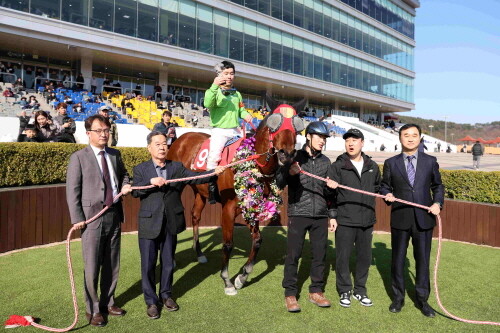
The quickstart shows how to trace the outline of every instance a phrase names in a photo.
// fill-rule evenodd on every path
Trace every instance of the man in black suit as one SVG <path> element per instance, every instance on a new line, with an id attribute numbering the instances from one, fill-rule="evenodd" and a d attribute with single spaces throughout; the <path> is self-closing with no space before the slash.
<path id="1" fill-rule="evenodd" d="M 430 291 L 429 264 L 433 229 L 436 223 L 435 216 L 439 214 L 444 202 L 444 189 L 439 171 L 439 166 L 435 157 L 428 155 L 423 152 L 418 152 L 421 134 L 420 126 L 413 124 L 406 124 L 400 129 L 399 136 L 402 147 L 402 153 L 386 160 L 384 166 L 380 193 L 386 195 L 385 200 L 389 203 L 393 202 L 391 211 L 392 279 L 393 301 L 389 308 L 392 313 L 400 312 L 404 304 L 405 291 L 404 272 L 404 265 L 410 236 L 412 240 L 416 265 L 416 279 L 415 284 L 417 305 L 426 317 L 435 317 L 434 311 L 427 302 Z M 394 202 L 395 198 L 413 202 L 430 207 L 428 211 L 401 203 Z"/>
<path id="2" fill-rule="evenodd" d="M 211 173 L 212 171 L 202 172 L 195 172 L 185 168 L 180 162 L 166 160 L 168 150 L 166 134 L 158 131 L 152 131 L 147 137 L 148 150 L 151 155 L 151 159 L 136 166 L 133 171 L 134 177 L 134 186 L 156 185 L 156 187 L 145 190 L 133 190 L 132 195 L 141 199 L 138 222 L 138 232 L 141 263 L 142 287 L 147 308 L 148 318 L 155 319 L 159 318 L 158 304 L 161 299 L 167 311 L 176 311 L 179 307 L 172 297 L 172 288 L 175 250 L 177 239 L 177 234 L 185 230 L 184 208 L 181 201 L 181 194 L 186 184 L 200 184 L 210 182 L 212 177 L 203 178 L 166 184 L 166 180 L 196 176 Z M 158 256 L 160 251 L 160 263 L 161 267 L 159 297 L 156 293 L 155 283 L 155 268 Z M 224 171 L 226 167 L 217 167 L 214 172 L 218 175 Z"/>

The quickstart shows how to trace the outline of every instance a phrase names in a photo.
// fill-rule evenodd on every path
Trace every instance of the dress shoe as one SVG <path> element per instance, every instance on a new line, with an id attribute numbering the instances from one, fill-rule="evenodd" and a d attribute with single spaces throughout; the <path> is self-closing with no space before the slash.
<path id="1" fill-rule="evenodd" d="M 106 325 L 105 321 L 101 313 L 94 313 L 93 315 L 88 313 L 86 313 L 86 317 L 89 322 L 90 325 L 93 326 L 98 327 L 102 327 Z"/>
<path id="2" fill-rule="evenodd" d="M 295 296 L 287 296 L 285 297 L 285 301 L 286 307 L 288 312 L 300 312 L 301 310 L 299 305 Z"/>
<path id="3" fill-rule="evenodd" d="M 108 310 L 108 314 L 112 316 L 121 316 L 125 315 L 126 311 L 116 306 L 110 306 L 106 309 Z"/>
<path id="4" fill-rule="evenodd" d="M 309 293 L 309 301 L 314 304 L 320 307 L 329 307 L 331 306 L 331 302 L 326 298 L 324 297 L 323 293 L 317 292 L 315 293 Z"/>
<path id="5" fill-rule="evenodd" d="M 420 306 L 420 309 L 422 313 L 425 316 L 430 318 L 434 318 L 435 316 L 435 312 L 430 305 L 426 302 L 422 302 Z"/>
<path id="6" fill-rule="evenodd" d="M 389 311 L 393 313 L 397 313 L 401 311 L 401 310 L 404 305 L 404 301 L 393 301 L 389 308 Z"/>
<path id="7" fill-rule="evenodd" d="M 173 311 L 177 311 L 179 308 L 178 304 L 171 298 L 170 297 L 166 299 L 163 299 L 164 306 L 166 309 L 166 310 L 171 312 Z"/>
<path id="8" fill-rule="evenodd" d="M 160 315 L 159 314 L 158 308 L 156 304 L 152 304 L 147 306 L 147 316 L 151 319 L 158 319 Z"/>

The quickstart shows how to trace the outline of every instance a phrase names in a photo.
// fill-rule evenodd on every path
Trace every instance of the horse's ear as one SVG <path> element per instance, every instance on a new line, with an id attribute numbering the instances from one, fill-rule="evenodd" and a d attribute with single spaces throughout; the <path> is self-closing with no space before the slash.
<path id="1" fill-rule="evenodd" d="M 293 104 L 292 106 L 295 110 L 297 114 L 304 109 L 304 107 L 307 101 L 306 98 L 304 98 L 298 102 Z"/>
<path id="2" fill-rule="evenodd" d="M 270 109 L 271 114 L 280 104 L 279 102 L 273 99 L 270 95 L 266 93 L 266 101 Z"/>

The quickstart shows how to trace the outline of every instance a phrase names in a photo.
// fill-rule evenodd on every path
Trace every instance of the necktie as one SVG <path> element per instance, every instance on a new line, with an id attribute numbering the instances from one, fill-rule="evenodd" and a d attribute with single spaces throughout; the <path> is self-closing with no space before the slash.
<path id="1" fill-rule="evenodd" d="M 415 178 L 415 169 L 412 163 L 412 160 L 416 157 L 412 155 L 413 156 L 407 156 L 408 161 L 407 168 L 407 173 L 410 184 L 413 186 Z"/>
<path id="2" fill-rule="evenodd" d="M 104 151 L 98 152 L 101 156 L 101 162 L 102 168 L 103 180 L 105 184 L 105 199 L 104 204 L 107 206 L 111 206 L 113 203 L 112 187 L 111 182 L 109 170 L 107 162 Z"/>

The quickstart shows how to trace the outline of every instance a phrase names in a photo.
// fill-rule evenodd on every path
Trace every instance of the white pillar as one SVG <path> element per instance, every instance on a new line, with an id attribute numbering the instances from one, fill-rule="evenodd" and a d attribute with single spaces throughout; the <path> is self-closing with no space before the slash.
<path id="1" fill-rule="evenodd" d="M 168 64 L 164 63 L 162 63 L 159 69 L 158 81 L 158 85 L 162 88 L 161 99 L 165 101 L 166 95 L 168 92 Z"/>
<path id="2" fill-rule="evenodd" d="M 84 89 L 89 90 L 90 90 L 90 86 L 92 77 L 92 66 L 93 60 L 91 55 L 84 52 L 81 56 L 81 66 L 80 71 L 82 74 L 84 78 Z"/>

